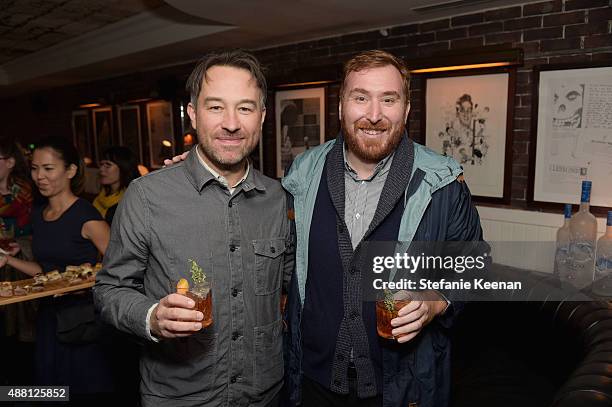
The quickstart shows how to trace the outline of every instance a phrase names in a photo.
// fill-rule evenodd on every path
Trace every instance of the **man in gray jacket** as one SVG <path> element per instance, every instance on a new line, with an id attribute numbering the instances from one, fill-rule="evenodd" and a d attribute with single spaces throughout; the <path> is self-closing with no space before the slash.
<path id="1" fill-rule="evenodd" d="M 198 144 L 183 163 L 157 171 L 132 182 L 120 204 L 113 223 L 110 243 L 104 259 L 104 268 L 98 275 L 94 290 L 96 302 L 103 319 L 120 329 L 138 336 L 145 341 L 141 364 L 141 393 L 144 406 L 276 406 L 283 376 L 282 323 L 280 312 L 281 285 L 293 266 L 286 198 L 278 182 L 264 176 L 252 167 L 247 158 L 259 141 L 265 116 L 266 83 L 259 64 L 253 56 L 240 50 L 207 55 L 194 69 L 187 84 L 192 97 L 187 111 L 198 136 Z M 203 313 L 194 310 L 194 301 L 176 292 L 175 284 L 181 277 L 193 284 L 192 269 L 201 269 L 212 284 L 213 324 L 202 329 Z"/>

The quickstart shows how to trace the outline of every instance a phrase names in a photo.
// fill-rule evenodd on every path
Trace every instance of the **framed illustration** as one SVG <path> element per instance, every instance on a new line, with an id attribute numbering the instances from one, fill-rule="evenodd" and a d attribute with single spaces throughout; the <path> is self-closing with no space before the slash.
<path id="1" fill-rule="evenodd" d="M 72 122 L 73 142 L 80 156 L 84 159 L 88 158 L 93 161 L 93 157 L 90 121 L 90 115 L 88 110 L 78 110 L 72 112 Z"/>
<path id="2" fill-rule="evenodd" d="M 511 186 L 512 134 L 511 130 L 514 94 L 515 75 L 513 70 L 458 73 L 452 76 L 432 75 L 425 77 L 425 87 L 423 107 L 424 137 L 426 145 L 441 154 L 452 157 L 462 165 L 465 179 L 474 197 L 480 202 L 501 203 L 509 203 Z"/>
<path id="3" fill-rule="evenodd" d="M 149 141 L 150 165 L 153 168 L 161 168 L 163 165 L 163 160 L 174 156 L 176 151 L 175 147 L 173 131 L 173 126 L 172 103 L 165 101 L 157 101 L 146 104 Z"/>
<path id="4" fill-rule="evenodd" d="M 143 162 L 141 134 L 140 107 L 136 105 L 132 105 L 128 106 L 118 106 L 119 136 L 119 144 L 129 148 L 137 155 L 139 164 Z"/>
<path id="5" fill-rule="evenodd" d="M 112 107 L 103 107 L 101 108 L 93 109 L 93 124 L 95 147 L 95 154 L 96 162 L 99 163 L 101 154 L 109 147 L 113 145 L 113 132 Z"/>
<path id="6" fill-rule="evenodd" d="M 279 178 L 283 176 L 285 169 L 289 167 L 296 156 L 300 153 L 310 148 L 325 143 L 325 105 L 326 87 L 321 87 L 277 91 L 275 94 L 276 174 Z"/>
<path id="7" fill-rule="evenodd" d="M 551 206 L 550 203 L 559 203 L 553 207 L 560 210 L 562 203 L 580 204 L 581 180 L 592 180 L 591 203 L 595 210 L 612 206 L 612 191 L 610 184 L 612 173 L 612 68 L 609 64 L 600 66 L 560 65 L 536 67 L 534 73 L 533 132 L 536 136 L 536 141 L 532 145 L 531 153 L 532 161 L 531 166 L 533 183 L 530 187 L 529 195 L 530 203 L 542 206 Z"/>

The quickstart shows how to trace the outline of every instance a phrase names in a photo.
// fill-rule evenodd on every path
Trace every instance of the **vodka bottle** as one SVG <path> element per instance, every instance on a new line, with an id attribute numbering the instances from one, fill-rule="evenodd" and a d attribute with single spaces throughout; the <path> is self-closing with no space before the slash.
<path id="1" fill-rule="evenodd" d="M 569 225 L 572 213 L 572 204 L 566 204 L 564 208 L 564 224 L 557 230 L 556 237 L 556 246 L 554 270 L 555 276 L 563 281 L 567 281 L 571 259 L 569 255 L 570 243 L 570 229 Z"/>
<path id="2" fill-rule="evenodd" d="M 570 246 L 571 266 L 568 281 L 578 289 L 582 289 L 592 283 L 594 270 L 595 249 L 597 236 L 597 222 L 595 217 L 589 212 L 591 185 L 591 181 L 582 181 L 582 188 L 580 208 L 570 221 Z"/>
<path id="3" fill-rule="evenodd" d="M 595 295 L 607 297 L 612 297 L 612 211 L 609 211 L 607 215 L 607 222 L 606 233 L 599 239 L 597 245 L 595 275 L 593 287 L 593 292 Z"/>

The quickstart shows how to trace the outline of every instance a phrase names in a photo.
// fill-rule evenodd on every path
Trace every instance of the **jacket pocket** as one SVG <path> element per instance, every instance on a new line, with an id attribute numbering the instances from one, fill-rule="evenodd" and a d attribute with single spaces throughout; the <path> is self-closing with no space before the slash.
<path id="1" fill-rule="evenodd" d="M 284 372 L 284 364 L 282 350 L 282 318 L 270 324 L 254 328 L 254 336 L 255 340 L 254 345 L 255 350 L 254 371 L 254 387 L 257 392 L 265 392 L 282 381 Z"/>
<path id="2" fill-rule="evenodd" d="M 255 258 L 254 286 L 256 295 L 268 295 L 273 293 L 280 289 L 281 285 L 283 260 L 286 249 L 286 242 L 284 238 L 276 238 L 272 239 L 252 240 Z"/>
<path id="3" fill-rule="evenodd" d="M 217 362 L 217 347 L 218 335 L 211 330 L 204 329 L 188 337 L 162 341 L 149 347 L 147 354 L 142 363 L 144 385 L 148 393 L 166 397 L 191 397 L 203 400 L 212 395 L 215 384 L 215 366 Z"/>

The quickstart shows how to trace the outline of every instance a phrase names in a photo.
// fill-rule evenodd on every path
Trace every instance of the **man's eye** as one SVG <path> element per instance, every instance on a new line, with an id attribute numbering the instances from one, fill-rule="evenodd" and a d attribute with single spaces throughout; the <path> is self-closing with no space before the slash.
<path id="1" fill-rule="evenodd" d="M 395 98 L 384 98 L 383 101 L 383 103 L 388 104 L 394 104 L 396 100 Z"/>
<path id="2" fill-rule="evenodd" d="M 355 95 L 354 100 L 359 103 L 363 103 L 367 101 L 367 98 L 364 96 L 356 96 Z"/>
<path id="3" fill-rule="evenodd" d="M 244 106 L 240 107 L 238 109 L 240 113 L 249 113 L 253 112 L 253 108 L 248 107 Z"/>
<path id="4" fill-rule="evenodd" d="M 208 110 L 215 111 L 220 111 L 222 110 L 222 106 L 216 105 L 212 105 L 208 107 Z"/>

